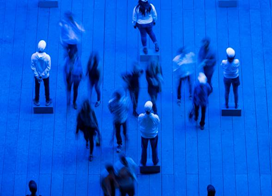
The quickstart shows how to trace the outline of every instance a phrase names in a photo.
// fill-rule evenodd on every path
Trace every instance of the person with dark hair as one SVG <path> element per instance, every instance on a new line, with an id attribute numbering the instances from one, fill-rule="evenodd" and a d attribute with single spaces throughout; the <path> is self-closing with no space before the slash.
<path id="1" fill-rule="evenodd" d="M 206 108 L 208 104 L 208 96 L 210 95 L 211 91 L 211 89 L 208 83 L 207 84 L 207 79 L 204 73 L 199 73 L 198 80 L 198 81 L 195 86 L 194 91 L 193 97 L 194 109 L 194 113 L 195 117 L 194 120 L 197 121 L 198 119 L 199 113 L 199 109 L 201 106 L 201 114 L 200 129 L 203 130 L 204 130 L 205 120 Z M 193 116 L 192 112 L 189 117 L 192 118 Z"/>
<path id="2" fill-rule="evenodd" d="M 113 115 L 113 122 L 116 133 L 117 145 L 117 153 L 121 152 L 122 146 L 121 127 L 122 125 L 123 129 L 123 133 L 126 139 L 127 139 L 127 122 L 129 106 L 128 98 L 127 97 L 123 91 L 124 90 L 118 90 L 114 92 L 113 95 L 112 99 L 109 101 L 108 106 L 110 111 Z"/>
<path id="3" fill-rule="evenodd" d="M 143 74 L 143 69 L 141 69 L 137 62 L 133 63 L 133 69 L 131 73 L 127 73 L 122 75 L 123 80 L 125 81 L 127 85 L 127 89 L 128 89 L 130 94 L 131 100 L 133 104 L 133 115 L 137 117 L 138 117 L 137 109 L 139 93 L 140 88 L 139 81 L 140 76 Z"/>
<path id="4" fill-rule="evenodd" d="M 215 196 L 216 191 L 213 185 L 208 185 L 207 188 L 207 192 L 208 196 Z"/>
<path id="5" fill-rule="evenodd" d="M 80 42 L 80 34 L 85 31 L 84 28 L 75 21 L 72 12 L 68 11 L 66 13 L 65 11 L 64 17 L 59 23 L 59 25 L 61 29 L 60 41 L 66 52 L 66 56 L 71 50 L 73 51 L 77 51 L 77 46 Z"/>
<path id="6" fill-rule="evenodd" d="M 106 170 L 103 171 L 101 177 L 101 185 L 104 195 L 105 196 L 115 196 L 115 188 L 118 187 L 119 187 L 119 185 L 117 181 L 117 177 L 115 173 L 115 171 L 113 165 L 106 165 Z"/>
<path id="7" fill-rule="evenodd" d="M 35 105 L 39 106 L 40 104 L 39 100 L 40 88 L 40 84 L 43 80 L 44 83 L 45 91 L 46 102 L 46 106 L 48 106 L 52 103 L 52 99 L 50 98 L 49 85 L 49 72 L 51 68 L 51 59 L 49 55 L 44 52 L 44 51 L 46 47 L 46 43 L 44 40 L 40 40 L 38 44 L 38 51 L 31 55 L 31 69 L 33 70 L 35 82 L 35 97 L 33 101 Z"/>
<path id="8" fill-rule="evenodd" d="M 226 51 L 227 56 L 227 60 L 222 60 L 221 66 L 223 70 L 224 77 L 225 93 L 225 107 L 228 108 L 229 108 L 229 97 L 230 87 L 232 84 L 233 90 L 235 103 L 235 107 L 237 110 L 238 106 L 238 86 L 240 85 L 239 74 L 239 69 L 240 63 L 238 59 L 235 59 L 235 51 L 231 48 L 227 48 Z"/>
<path id="9" fill-rule="evenodd" d="M 101 89 L 100 91 L 101 86 L 102 76 L 102 72 L 101 67 L 99 63 L 99 57 L 97 53 L 94 52 L 90 55 L 87 67 L 87 71 L 86 75 L 88 75 L 89 76 L 90 86 L 91 89 L 90 90 L 92 96 L 92 90 L 94 86 L 95 88 L 95 90 L 97 94 L 97 100 L 95 106 L 96 107 L 98 107 L 100 105 L 101 101 Z"/>
<path id="10" fill-rule="evenodd" d="M 71 95 L 72 85 L 73 87 L 73 92 L 74 90 L 73 99 L 73 105 L 74 109 L 77 109 L 77 104 L 76 102 L 78 94 L 78 89 L 81 79 L 82 79 L 83 71 L 80 58 L 79 58 L 76 47 L 75 49 L 74 47 L 73 49 L 69 51 L 68 55 L 65 60 L 65 63 L 64 70 L 66 78 L 67 96 L 67 105 L 70 105 L 71 99 Z"/>
<path id="11" fill-rule="evenodd" d="M 148 94 L 150 95 L 152 103 L 153 103 L 153 110 L 156 115 L 157 113 L 157 107 L 156 102 L 159 91 L 160 93 L 162 89 L 161 87 L 163 82 L 162 71 L 162 69 L 158 61 L 153 59 L 154 60 L 151 60 L 147 67 L 146 72 L 146 78 L 148 85 Z"/>
<path id="12" fill-rule="evenodd" d="M 157 13 L 153 4 L 149 3 L 148 0 L 138 0 L 138 5 L 134 7 L 133 12 L 132 22 L 134 26 L 135 30 L 138 27 L 141 36 L 141 40 L 143 47 L 143 51 L 146 55 L 148 53 L 147 46 L 147 37 L 146 39 L 147 34 L 148 34 L 155 45 L 155 51 L 158 52 L 159 50 L 159 45 L 158 45 L 156 37 L 153 31 L 153 27 L 156 23 L 157 17 Z"/>
<path id="13" fill-rule="evenodd" d="M 89 161 L 91 161 L 93 160 L 94 136 L 97 134 L 98 139 L 96 145 L 99 146 L 100 144 L 100 134 L 98 126 L 98 122 L 96 117 L 95 112 L 92 108 L 88 100 L 85 100 L 83 103 L 82 107 L 77 117 L 77 121 L 76 134 L 78 134 L 79 130 L 82 130 L 86 141 L 86 147 L 88 147 L 88 140 L 90 143 L 90 152 Z"/>
<path id="14" fill-rule="evenodd" d="M 178 52 L 177 56 L 173 59 L 174 65 L 174 74 L 178 80 L 177 99 L 178 104 L 180 105 L 181 101 L 181 94 L 182 82 L 187 80 L 189 85 L 189 97 L 192 98 L 192 75 L 194 67 L 194 58 L 195 54 L 191 52 L 186 52 L 185 48 L 183 47 L 178 50 Z"/>
<path id="15" fill-rule="evenodd" d="M 30 180 L 29 183 L 29 189 L 31 193 L 30 195 L 26 195 L 29 196 L 38 196 L 36 195 L 37 189 L 37 185 L 35 181 L 34 180 Z"/>
<path id="16" fill-rule="evenodd" d="M 158 132 L 160 121 L 158 115 L 152 113 L 152 103 L 151 101 L 147 101 L 144 106 L 145 110 L 145 113 L 140 114 L 138 118 L 139 127 L 141 134 L 141 144 L 142 148 L 141 161 L 140 161 L 143 166 L 145 166 L 147 161 L 147 153 L 148 141 L 150 141 L 152 150 L 152 160 L 154 165 L 157 165 L 159 161 L 158 156 L 157 148 L 158 140 Z"/>
<path id="17" fill-rule="evenodd" d="M 207 37 L 202 40 L 202 45 L 199 52 L 198 60 L 201 68 L 207 78 L 207 83 L 210 85 L 211 89 L 211 93 L 213 91 L 212 82 L 212 77 L 215 69 L 216 61 L 216 56 L 215 54 L 210 47 L 210 39 Z"/>

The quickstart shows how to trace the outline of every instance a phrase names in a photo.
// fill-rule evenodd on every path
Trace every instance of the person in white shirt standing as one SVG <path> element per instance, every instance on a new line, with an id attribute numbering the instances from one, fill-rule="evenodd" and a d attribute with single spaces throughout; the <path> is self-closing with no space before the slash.
<path id="1" fill-rule="evenodd" d="M 160 120 L 157 114 L 152 113 L 152 107 L 153 105 L 151 101 L 147 101 L 144 106 L 145 110 L 145 113 L 140 114 L 138 118 L 139 127 L 141 134 L 141 144 L 142 148 L 141 161 L 140 161 L 143 166 L 145 166 L 147 161 L 147 153 L 148 141 L 150 140 L 152 151 L 152 161 L 154 165 L 157 165 L 159 161 L 158 156 L 157 148 L 158 140 L 158 129 L 160 124 Z"/>
<path id="2" fill-rule="evenodd" d="M 138 5 L 134 7 L 133 11 L 132 22 L 135 29 L 138 27 L 139 30 L 141 35 L 141 39 L 143 47 L 143 51 L 146 55 L 148 53 L 147 46 L 147 40 L 146 35 L 148 34 L 155 45 L 155 51 L 158 52 L 159 48 L 156 37 L 152 29 L 156 22 L 157 18 L 157 13 L 155 8 L 153 4 L 149 3 L 148 0 L 138 0 Z"/>
<path id="3" fill-rule="evenodd" d="M 35 81 L 35 93 L 34 104 L 38 106 L 40 105 L 39 100 L 40 84 L 43 80 L 44 83 L 45 89 L 46 102 L 46 106 L 48 106 L 52 103 L 52 99 L 50 98 L 49 91 L 49 72 L 51 68 L 51 59 L 49 55 L 44 52 L 44 51 L 46 47 L 46 42 L 43 40 L 41 40 L 38 44 L 38 51 L 31 55 L 31 69 L 33 70 Z"/>

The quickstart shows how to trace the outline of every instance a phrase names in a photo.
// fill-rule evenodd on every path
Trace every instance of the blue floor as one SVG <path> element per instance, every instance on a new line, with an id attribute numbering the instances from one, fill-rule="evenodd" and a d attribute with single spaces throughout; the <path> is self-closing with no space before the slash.
<path id="1" fill-rule="evenodd" d="M 38 185 L 38 193 L 44 196 L 66 196 L 103 195 L 99 182 L 101 173 L 106 163 L 113 163 L 118 160 L 118 155 L 115 151 L 116 141 L 111 142 L 113 135 L 112 119 L 107 104 L 113 91 L 123 85 L 120 74 L 131 69 L 132 62 L 138 60 L 141 47 L 139 32 L 131 24 L 132 10 L 138 0 L 59 0 L 59 8 L 47 9 L 37 7 L 38 0 L 0 0 L 0 54 L 1 58 L 0 85 L 0 195 L 24 195 L 28 193 L 28 181 L 35 180 Z M 158 106 L 161 125 L 159 132 L 159 158 L 161 162 L 161 173 L 153 175 L 142 175 L 138 172 L 138 184 L 136 184 L 136 195 L 143 196 L 185 196 L 206 195 L 207 184 L 213 184 L 217 191 L 216 195 L 235 196 L 259 195 L 272 196 L 271 170 L 272 146 L 272 43 L 271 0 L 239 0 L 237 8 L 219 8 L 216 0 L 151 0 L 158 12 L 158 21 L 154 28 L 160 47 L 160 54 L 164 77 L 163 89 L 158 99 Z M 71 10 L 75 15 L 77 20 L 82 23 L 86 31 L 82 36 L 81 55 L 85 72 L 90 51 L 95 50 L 99 52 L 103 67 L 103 80 L 102 103 L 96 110 L 103 139 L 102 147 L 94 149 L 94 162 L 88 162 L 88 152 L 82 134 L 77 140 L 75 135 L 76 111 L 71 107 L 66 107 L 66 94 L 63 76 L 63 50 L 59 41 L 59 28 L 58 23 L 66 10 Z M 214 91 L 210 97 L 205 130 L 201 131 L 196 125 L 189 122 L 188 115 L 191 106 L 186 87 L 183 92 L 181 106 L 176 105 L 176 86 L 172 71 L 172 60 L 178 48 L 184 45 L 197 54 L 204 36 L 210 36 L 212 48 L 217 52 L 217 65 L 213 80 Z M 40 39 L 46 40 L 47 44 L 46 52 L 52 57 L 52 69 L 50 73 L 50 90 L 54 108 L 54 115 L 33 115 L 32 102 L 34 95 L 34 81 L 30 63 L 31 54 L 35 52 Z M 234 48 L 241 63 L 240 75 L 241 85 L 239 89 L 239 104 L 242 109 L 242 117 L 221 117 L 220 110 L 224 102 L 224 88 L 220 63 L 225 57 L 225 49 L 230 46 Z M 128 127 L 129 141 L 123 150 L 139 164 L 141 149 L 139 132 L 137 128 L 137 119 L 130 114 Z M 141 79 L 141 87 L 138 112 L 143 112 L 143 105 L 149 99 L 144 75 Z M 87 77 L 80 84 L 79 104 L 89 96 Z M 45 97 L 41 87 L 41 101 Z M 96 95 L 93 93 L 93 104 Z M 150 41 L 150 47 L 154 47 Z"/>

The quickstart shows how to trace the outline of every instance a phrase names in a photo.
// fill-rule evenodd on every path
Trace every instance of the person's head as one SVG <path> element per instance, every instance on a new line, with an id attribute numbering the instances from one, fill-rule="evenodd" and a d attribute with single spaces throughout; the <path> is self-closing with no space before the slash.
<path id="1" fill-rule="evenodd" d="M 109 174 L 113 174 L 114 173 L 114 169 L 113 165 L 109 164 L 106 165 L 106 170 L 107 170 Z"/>
<path id="2" fill-rule="evenodd" d="M 31 195 L 36 195 L 37 189 L 37 185 L 35 181 L 34 180 L 30 180 L 29 183 L 29 189 L 31 193 Z"/>
<path id="3" fill-rule="evenodd" d="M 152 110 L 153 105 L 151 101 L 147 101 L 144 106 L 144 107 L 146 114 L 150 114 Z"/>
<path id="4" fill-rule="evenodd" d="M 91 107 L 88 99 L 87 99 L 83 102 L 82 106 L 82 110 L 87 113 L 89 113 L 90 112 L 92 108 Z"/>
<path id="5" fill-rule="evenodd" d="M 149 0 L 139 0 L 138 3 L 139 10 L 141 14 L 145 16 L 146 13 L 150 13 L 151 10 L 151 6 L 149 2 L 147 1 Z"/>
<path id="6" fill-rule="evenodd" d="M 77 47 L 72 47 L 68 52 L 68 56 L 70 59 L 74 59 L 72 58 L 76 57 L 78 51 Z"/>
<path id="7" fill-rule="evenodd" d="M 215 196 L 216 191 L 213 185 L 208 185 L 207 188 L 207 192 L 208 196 Z"/>
<path id="8" fill-rule="evenodd" d="M 203 45 L 205 49 L 208 49 L 210 44 L 210 38 L 208 37 L 206 37 L 202 39 L 202 45 Z"/>
<path id="9" fill-rule="evenodd" d="M 46 47 L 46 42 L 44 40 L 40 40 L 38 44 L 38 52 L 44 52 L 44 51 Z"/>
<path id="10" fill-rule="evenodd" d="M 124 91 L 121 87 L 120 89 L 116 90 L 113 95 L 113 96 L 116 100 L 120 100 L 124 95 Z"/>
<path id="11" fill-rule="evenodd" d="M 198 80 L 200 84 L 206 84 L 207 82 L 207 78 L 205 74 L 201 72 L 200 72 L 198 76 Z"/>
<path id="12" fill-rule="evenodd" d="M 70 20 L 68 21 L 74 22 L 73 15 L 71 11 L 66 11 L 64 14 L 66 20 Z"/>
<path id="13" fill-rule="evenodd" d="M 128 166 L 128 163 L 125 155 L 123 154 L 121 154 L 120 157 L 120 161 L 124 166 Z"/>
<path id="14" fill-rule="evenodd" d="M 230 47 L 226 49 L 226 52 L 227 58 L 229 62 L 233 62 L 233 61 L 235 58 L 235 52 L 233 48 Z"/>

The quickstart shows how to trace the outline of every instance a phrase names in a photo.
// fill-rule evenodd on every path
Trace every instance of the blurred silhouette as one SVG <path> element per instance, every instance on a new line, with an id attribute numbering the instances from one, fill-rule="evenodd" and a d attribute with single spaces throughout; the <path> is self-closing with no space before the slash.
<path id="1" fill-rule="evenodd" d="M 119 185 L 117 181 L 117 177 L 113 166 L 111 165 L 106 165 L 106 170 L 105 168 L 101 175 L 101 185 L 104 195 L 105 196 L 115 196 L 115 188 L 119 188 Z"/>
<path id="2" fill-rule="evenodd" d="M 207 192 L 208 196 L 215 196 L 216 191 L 213 185 L 208 185 L 207 188 Z"/>
<path id="3" fill-rule="evenodd" d="M 26 195 L 29 196 L 37 196 L 36 191 L 37 193 L 37 185 L 35 181 L 34 180 L 30 180 L 29 183 L 29 189 L 31 193 L 30 195 Z M 39 196 L 41 196 L 40 194 Z"/>

